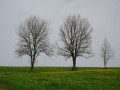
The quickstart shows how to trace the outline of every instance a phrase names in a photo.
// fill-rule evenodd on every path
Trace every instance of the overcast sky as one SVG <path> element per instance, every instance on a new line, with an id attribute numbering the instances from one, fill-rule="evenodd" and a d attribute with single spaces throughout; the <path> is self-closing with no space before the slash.
<path id="1" fill-rule="evenodd" d="M 94 57 L 86 59 L 84 58 L 78 57 L 77 60 L 77 66 L 80 67 L 103 67 L 103 60 L 99 57 L 101 46 L 103 43 L 104 38 L 107 38 L 115 52 L 115 56 L 109 61 L 107 66 L 112 67 L 120 67 L 120 0 L 0 0 L 0 66 L 30 66 L 30 62 L 28 57 L 26 56 L 21 57 L 23 58 L 18 58 L 16 54 L 15 53 L 16 43 L 18 42 L 17 31 L 17 27 L 20 23 L 25 21 L 25 19 L 32 15 L 35 15 L 42 19 L 47 19 L 50 23 L 50 33 L 51 31 L 50 38 L 50 42 L 53 43 L 59 39 L 59 29 L 60 27 L 63 23 L 65 17 L 69 15 L 78 14 L 80 14 L 82 18 L 84 17 L 88 18 L 88 19 L 92 26 L 94 30 L 92 33 L 92 49 L 95 55 Z M 56 55 L 50 58 L 42 54 L 42 55 L 38 57 L 35 66 L 72 66 L 72 59 L 69 59 L 65 60 L 65 58 L 61 56 Z"/>

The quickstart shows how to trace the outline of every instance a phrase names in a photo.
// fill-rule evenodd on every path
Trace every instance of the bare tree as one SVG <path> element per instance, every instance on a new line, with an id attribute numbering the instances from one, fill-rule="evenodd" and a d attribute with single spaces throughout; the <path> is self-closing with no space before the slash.
<path id="1" fill-rule="evenodd" d="M 90 25 L 90 24 L 86 18 L 80 18 L 80 15 L 74 15 L 72 16 L 67 16 L 65 20 L 63 25 L 61 26 L 60 31 L 60 35 L 62 44 L 61 48 L 59 45 L 58 48 L 58 55 L 64 56 L 64 57 L 68 58 L 72 57 L 73 63 L 73 68 L 71 69 L 76 70 L 76 59 L 78 56 L 85 57 L 86 57 L 86 58 L 91 56 L 93 55 L 90 47 L 91 45 L 91 35 L 92 29 Z"/>
<path id="2" fill-rule="evenodd" d="M 111 48 L 110 43 L 106 40 L 108 39 L 104 39 L 104 42 L 102 47 L 101 50 L 100 56 L 103 58 L 104 62 L 104 68 L 106 68 L 106 66 L 109 60 L 113 57 L 114 53 L 113 49 Z"/>
<path id="3" fill-rule="evenodd" d="M 16 50 L 16 51 L 19 56 L 28 55 L 30 57 L 31 63 L 31 67 L 30 71 L 33 72 L 34 63 L 36 59 L 40 54 L 41 53 L 45 53 L 46 55 L 50 55 L 52 54 L 52 50 L 49 46 L 48 37 L 48 30 L 49 30 L 48 26 L 49 26 L 47 21 L 46 20 L 42 20 L 35 16 L 33 16 L 29 17 L 29 18 L 25 20 L 25 22 L 19 25 L 18 28 L 19 43 L 16 45 L 18 46 Z"/>

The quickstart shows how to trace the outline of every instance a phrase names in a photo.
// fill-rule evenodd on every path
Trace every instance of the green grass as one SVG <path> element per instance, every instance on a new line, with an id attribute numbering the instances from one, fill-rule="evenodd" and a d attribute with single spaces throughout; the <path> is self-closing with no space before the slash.
<path id="1" fill-rule="evenodd" d="M 34 68 L 35 72 L 34 73 L 30 73 L 29 70 L 31 68 L 25 67 L 0 67 L 0 88 L 7 90 L 120 90 L 120 68 L 106 68 L 108 69 L 93 67 L 79 67 L 77 71 L 71 71 L 71 68 L 69 67 L 36 67 Z"/>

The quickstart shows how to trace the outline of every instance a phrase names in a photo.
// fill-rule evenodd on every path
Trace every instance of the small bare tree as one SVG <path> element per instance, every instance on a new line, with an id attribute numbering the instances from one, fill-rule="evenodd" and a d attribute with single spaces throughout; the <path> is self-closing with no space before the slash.
<path id="1" fill-rule="evenodd" d="M 110 47 L 110 43 L 106 40 L 108 39 L 104 39 L 104 42 L 102 47 L 101 50 L 100 56 L 103 58 L 104 62 L 104 68 L 106 68 L 106 66 L 109 60 L 113 57 L 114 53 L 114 52 L 111 46 Z"/>
<path id="2" fill-rule="evenodd" d="M 28 55 L 30 57 L 31 61 L 31 67 L 30 71 L 33 72 L 34 63 L 36 59 L 40 54 L 41 53 L 45 53 L 46 55 L 50 55 L 52 54 L 52 50 L 49 46 L 48 37 L 48 22 L 44 20 L 40 20 L 39 18 L 35 16 L 33 16 L 29 17 L 29 18 L 25 20 L 25 22 L 19 25 L 18 28 L 19 43 L 16 45 L 18 46 L 16 50 L 16 51 L 18 55 L 19 56 Z"/>
<path id="3" fill-rule="evenodd" d="M 80 15 L 74 15 L 72 16 L 67 16 L 67 17 L 64 22 L 65 23 L 61 26 L 60 30 L 60 34 L 61 40 L 60 40 L 63 44 L 64 45 L 60 47 L 59 45 L 58 48 L 58 55 L 64 56 L 64 57 L 68 58 L 72 57 L 73 63 L 73 68 L 71 69 L 76 70 L 76 59 L 78 56 L 85 57 L 89 57 L 93 55 L 90 47 L 91 45 L 91 35 L 92 29 L 90 25 L 90 24 L 86 18 L 80 18 Z"/>

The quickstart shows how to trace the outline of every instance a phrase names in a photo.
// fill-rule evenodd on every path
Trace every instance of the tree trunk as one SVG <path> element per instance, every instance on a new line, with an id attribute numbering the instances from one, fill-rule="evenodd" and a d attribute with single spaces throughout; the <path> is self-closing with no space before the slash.
<path id="1" fill-rule="evenodd" d="M 104 61 L 104 68 L 106 68 L 106 58 Z"/>
<path id="2" fill-rule="evenodd" d="M 32 61 L 31 64 L 30 72 L 33 72 L 34 70 L 34 61 Z"/>
<path id="3" fill-rule="evenodd" d="M 73 65 L 72 70 L 76 70 L 76 58 L 73 57 Z"/>

